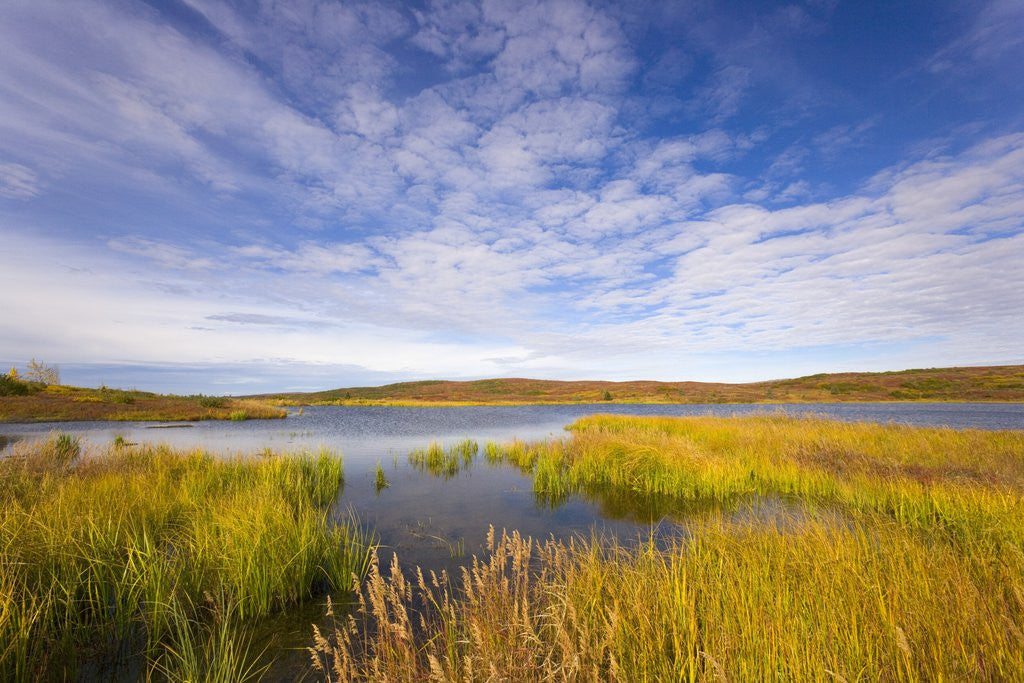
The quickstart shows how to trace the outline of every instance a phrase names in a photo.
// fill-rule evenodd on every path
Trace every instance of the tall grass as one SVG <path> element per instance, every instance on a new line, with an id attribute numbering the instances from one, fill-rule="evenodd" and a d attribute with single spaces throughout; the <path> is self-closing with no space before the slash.
<path id="1" fill-rule="evenodd" d="M 535 543 L 514 533 L 489 539 L 488 556 L 472 562 L 457 579 L 437 574 L 404 576 L 394 562 L 387 579 L 373 567 L 355 619 L 337 622 L 332 634 L 316 632 L 311 655 L 327 680 L 504 680 L 531 681 L 552 680 L 1018 680 L 1024 673 L 1023 597 L 1019 589 L 1024 560 L 1018 552 L 1001 558 L 964 556 L 952 547 L 919 539 L 884 518 L 838 526 L 810 518 L 792 530 L 731 524 L 718 517 L 691 529 L 692 539 L 663 550 L 648 542 L 632 549 L 611 543 Z"/>
<path id="2" fill-rule="evenodd" d="M 533 474 L 535 492 L 556 502 L 573 493 L 608 490 L 673 498 L 680 501 L 723 504 L 754 495 L 792 496 L 820 504 L 837 505 L 851 513 L 878 513 L 892 517 L 904 525 L 969 541 L 1024 543 L 1024 432 L 965 430 L 856 423 L 779 416 L 672 418 L 593 416 L 571 424 L 572 439 L 525 445 L 517 442 L 504 448 L 503 459 Z"/>
<path id="3" fill-rule="evenodd" d="M 506 461 L 534 475 L 535 492 L 549 500 L 595 492 L 676 502 L 698 512 L 679 520 L 681 537 L 667 546 L 652 539 L 629 547 L 606 541 L 532 543 L 515 533 L 488 538 L 488 555 L 473 561 L 458 577 L 401 573 L 396 560 L 388 573 L 372 567 L 356 618 L 338 622 L 332 634 L 317 633 L 311 653 L 323 676 L 332 680 L 979 680 L 1024 679 L 1024 433 L 915 428 L 780 417 L 714 418 L 638 418 L 597 416 L 574 423 L 571 438 L 543 443 L 484 447 L 488 462 Z M 782 498 L 788 504 L 769 518 L 759 514 L 756 501 Z M 734 514 L 746 504 L 750 514 Z"/>
<path id="4" fill-rule="evenodd" d="M 0 461 L 0 680 L 74 677 L 84 667 L 102 673 L 141 653 L 151 674 L 172 678 L 235 679 L 259 672 L 252 663 L 256 655 L 245 646 L 244 625 L 328 589 L 348 590 L 352 575 L 365 567 L 367 550 L 355 524 L 331 524 L 326 514 L 342 483 L 342 461 L 327 452 L 256 459 L 218 459 L 202 451 L 182 452 L 163 447 L 112 447 L 105 453 L 82 456 L 76 440 L 60 434 L 41 444 L 19 444 L 12 455 Z"/>

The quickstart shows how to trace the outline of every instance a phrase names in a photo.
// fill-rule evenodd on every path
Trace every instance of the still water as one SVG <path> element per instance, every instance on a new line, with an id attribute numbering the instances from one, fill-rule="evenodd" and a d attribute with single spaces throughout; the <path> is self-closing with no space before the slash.
<path id="1" fill-rule="evenodd" d="M 514 529 L 535 538 L 601 535 L 625 542 L 654 536 L 669 537 L 679 531 L 673 520 L 686 513 L 658 501 L 579 495 L 554 505 L 534 498 L 531 479 L 511 466 L 491 467 L 481 455 L 449 477 L 438 477 L 409 464 L 408 452 L 436 441 L 446 446 L 465 440 L 506 442 L 515 439 L 530 441 L 565 436 L 564 427 L 579 417 L 596 413 L 639 415 L 738 415 L 760 413 L 810 414 L 848 420 L 991 429 L 1024 429 L 1024 404 L 841 403 L 835 404 L 763 405 L 733 404 L 697 405 L 649 405 L 605 404 L 544 406 L 404 407 L 310 407 L 292 410 L 285 420 L 211 421 L 190 423 L 94 422 L 32 424 L 0 424 L 0 452 L 17 440 L 38 438 L 57 430 L 77 434 L 87 446 L 103 447 L 120 435 L 130 442 L 166 443 L 180 448 L 198 448 L 225 454 L 255 454 L 266 448 L 287 452 L 327 448 L 344 456 L 345 484 L 332 513 L 338 516 L 355 515 L 363 526 L 374 531 L 380 543 L 382 563 L 390 561 L 390 552 L 398 553 L 402 566 L 454 570 L 483 549 L 488 527 Z M 302 648 L 309 642 L 309 624 L 322 619 L 322 604 L 309 604 L 266 624 L 268 644 L 277 657 L 276 673 L 289 679 L 308 661 Z M 373 480 L 379 462 L 391 485 L 378 492 Z M 758 516 L 770 516 L 779 503 L 759 501 Z"/>
<path id="2" fill-rule="evenodd" d="M 363 523 L 377 532 L 383 546 L 397 550 L 404 565 L 446 566 L 454 556 L 478 552 L 489 526 L 513 528 L 535 537 L 589 534 L 593 529 L 618 536 L 645 534 L 660 518 L 658 506 L 636 511 L 617 502 L 571 498 L 556 508 L 535 502 L 530 478 L 510 467 L 488 467 L 481 457 L 450 479 L 434 477 L 407 464 L 408 451 L 435 441 L 448 445 L 469 438 L 483 444 L 487 441 L 505 442 L 516 438 L 528 441 L 565 436 L 564 427 L 580 417 L 596 413 L 639 415 L 735 415 L 772 412 L 819 415 L 848 420 L 991 429 L 1024 429 L 1024 404 L 839 403 L 835 404 L 761 405 L 739 404 L 683 405 L 604 404 L 528 406 L 418 407 L 310 407 L 292 410 L 285 420 L 209 421 L 191 423 L 93 422 L 29 424 L 0 424 L 0 450 L 15 440 L 37 438 L 57 429 L 79 435 L 85 444 L 103 447 L 119 435 L 131 442 L 166 443 L 176 447 L 204 449 L 226 454 L 258 452 L 266 448 L 284 452 L 327 448 L 344 456 L 346 485 L 337 505 L 339 515 L 353 511 Z M 383 466 L 391 486 L 377 493 L 373 482 L 377 462 Z"/>

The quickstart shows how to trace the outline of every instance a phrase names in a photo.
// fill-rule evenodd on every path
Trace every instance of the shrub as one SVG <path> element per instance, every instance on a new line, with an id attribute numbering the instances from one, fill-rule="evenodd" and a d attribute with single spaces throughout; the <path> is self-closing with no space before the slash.
<path id="1" fill-rule="evenodd" d="M 31 389 L 27 383 L 9 375 L 0 375 L 0 396 L 9 396 L 28 395 Z"/>

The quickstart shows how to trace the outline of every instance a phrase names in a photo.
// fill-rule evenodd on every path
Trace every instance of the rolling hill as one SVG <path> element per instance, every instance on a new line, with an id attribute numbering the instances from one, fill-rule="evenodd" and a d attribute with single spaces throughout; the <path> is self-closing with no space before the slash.
<path id="1" fill-rule="evenodd" d="M 920 369 L 888 372 L 817 374 L 803 377 L 741 384 L 694 382 L 623 381 L 565 381 L 507 378 L 466 381 L 431 380 L 399 383 L 376 387 L 350 387 L 317 392 L 268 394 L 258 398 L 273 399 L 284 405 L 349 404 L 400 404 L 421 405 L 444 404 L 512 404 L 631 402 L 654 403 L 728 403 L 874 401 L 1024 401 L 1024 365 Z"/>

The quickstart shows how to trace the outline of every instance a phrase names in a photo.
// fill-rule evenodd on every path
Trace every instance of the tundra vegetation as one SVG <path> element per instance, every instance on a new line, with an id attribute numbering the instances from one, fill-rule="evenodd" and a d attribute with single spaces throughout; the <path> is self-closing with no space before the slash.
<path id="1" fill-rule="evenodd" d="M 315 629 L 311 654 L 320 674 L 328 680 L 1018 680 L 1024 677 L 1024 433 L 910 427 L 769 416 L 738 418 L 651 418 L 596 416 L 573 423 L 570 438 L 541 443 L 485 444 L 487 462 L 512 464 L 532 474 L 538 501 L 555 502 L 571 494 L 669 499 L 690 513 L 676 517 L 679 535 L 624 545 L 599 538 L 537 542 L 513 532 L 488 534 L 486 555 L 472 560 L 457 576 L 401 570 L 396 557 L 383 570 L 375 554 L 354 615 L 336 618 L 333 630 Z M 416 455 L 415 461 L 437 462 L 441 477 L 459 464 L 438 446 Z M 780 501 L 778 514 L 758 515 L 759 501 Z"/>
<path id="2" fill-rule="evenodd" d="M 742 384 L 691 382 L 630 381 L 626 382 L 580 381 L 560 381 L 504 378 L 469 381 L 430 380 L 392 384 L 378 387 L 352 387 L 319 392 L 265 395 L 257 397 L 285 405 L 475 405 L 558 404 L 610 402 L 623 403 L 697 404 L 702 403 L 756 403 L 771 402 L 792 403 L 860 401 L 1024 401 L 1024 365 L 1011 366 L 917 369 L 894 372 L 821 374 L 803 377 Z"/>
<path id="3" fill-rule="evenodd" d="M 0 462 L 0 679 L 14 681 L 135 678 L 163 680 L 237 681 L 257 677 L 265 670 L 266 659 L 250 645 L 250 634 L 261 619 L 326 591 L 344 592 L 367 568 L 369 544 L 354 522 L 334 523 L 328 512 L 343 483 L 342 460 L 327 452 L 225 459 L 203 452 L 127 444 L 123 439 L 104 452 L 83 454 L 77 438 L 58 433 L 44 442 L 19 443 Z"/>
<path id="4" fill-rule="evenodd" d="M 238 420 L 287 417 L 287 411 L 261 400 L 196 395 L 190 396 L 163 395 L 143 391 L 112 389 L 104 386 L 96 389 L 28 381 L 9 374 L 0 376 L 0 422 L 43 422 L 97 420 L 135 421 L 149 420 L 170 421 L 186 421 L 216 419 Z"/>

